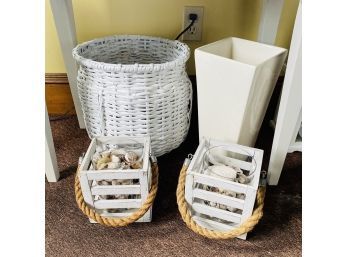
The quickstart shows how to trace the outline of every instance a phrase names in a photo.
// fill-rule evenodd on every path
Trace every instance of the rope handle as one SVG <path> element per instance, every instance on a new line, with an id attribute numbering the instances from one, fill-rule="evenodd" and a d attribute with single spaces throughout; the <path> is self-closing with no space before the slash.
<path id="1" fill-rule="evenodd" d="M 159 171 L 158 166 L 156 162 L 152 162 L 152 181 L 149 193 L 146 200 L 140 208 L 129 216 L 120 218 L 114 217 L 105 217 L 95 212 L 94 208 L 90 208 L 85 202 L 82 193 L 80 182 L 78 177 L 79 171 L 80 166 L 78 167 L 75 178 L 75 196 L 77 204 L 79 208 L 86 216 L 103 225 L 108 226 L 115 227 L 119 227 L 126 226 L 136 221 L 142 217 L 150 208 L 153 204 L 158 188 L 158 183 Z"/>
<path id="2" fill-rule="evenodd" d="M 189 210 L 187 203 L 185 199 L 185 184 L 186 174 L 190 161 L 189 159 L 186 159 L 182 168 L 180 172 L 178 184 L 176 193 L 177 199 L 178 208 L 180 213 L 183 220 L 190 229 L 196 233 L 202 236 L 212 239 L 231 239 L 239 236 L 243 234 L 251 231 L 261 219 L 263 215 L 264 200 L 265 196 L 266 188 L 265 186 L 260 186 L 257 192 L 256 201 L 256 207 L 250 217 L 237 227 L 231 230 L 223 232 L 210 230 L 199 225 L 194 221 Z"/>

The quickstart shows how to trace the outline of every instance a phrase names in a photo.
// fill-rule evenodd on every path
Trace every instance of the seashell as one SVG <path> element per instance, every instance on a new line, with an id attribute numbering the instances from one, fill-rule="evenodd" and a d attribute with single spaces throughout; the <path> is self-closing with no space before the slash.
<path id="1" fill-rule="evenodd" d="M 236 197 L 237 195 L 238 194 L 232 191 L 222 189 L 221 188 L 219 192 L 224 195 L 232 197 Z"/>
<path id="2" fill-rule="evenodd" d="M 226 156 L 215 154 L 216 155 L 209 154 L 208 157 L 209 162 L 215 165 L 225 165 L 230 167 L 234 169 L 238 172 L 242 172 L 242 170 L 238 167 L 235 166 L 235 161 L 233 161 L 233 159 Z"/>
<path id="3" fill-rule="evenodd" d="M 91 159 L 92 163 L 94 169 L 96 169 L 96 165 L 98 161 L 101 157 L 99 153 L 97 152 L 95 152 L 92 157 Z"/>
<path id="4" fill-rule="evenodd" d="M 218 162 L 215 157 L 215 156 L 209 153 L 207 159 L 208 157 L 208 161 L 212 164 L 215 165 L 219 165 L 224 164 L 219 162 Z"/>
<path id="5" fill-rule="evenodd" d="M 238 194 L 232 191 L 221 189 L 220 188 L 219 192 L 224 195 L 232 197 L 236 197 L 237 195 Z M 220 209 L 231 211 L 232 212 L 234 212 L 238 209 L 230 206 L 223 205 L 220 205 Z"/>
<path id="6" fill-rule="evenodd" d="M 121 161 L 120 157 L 119 157 L 115 155 L 111 155 L 111 161 L 114 163 L 119 163 L 120 165 Z"/>
<path id="7" fill-rule="evenodd" d="M 210 206 L 213 207 L 217 207 L 218 204 L 214 202 L 205 200 L 204 202 L 205 204 Z"/>
<path id="8" fill-rule="evenodd" d="M 219 189 L 217 187 L 213 187 L 205 185 L 203 187 L 204 191 L 205 190 L 213 192 L 219 192 Z"/>
<path id="9" fill-rule="evenodd" d="M 229 206 L 226 206 L 226 210 L 230 211 L 231 212 L 235 212 L 239 209 Z"/>
<path id="10" fill-rule="evenodd" d="M 110 185 L 108 181 L 104 180 L 100 180 L 102 181 L 98 181 L 97 184 L 100 185 Z"/>
<path id="11" fill-rule="evenodd" d="M 128 199 L 128 195 L 119 195 L 115 196 L 116 198 L 117 199 Z"/>
<path id="12" fill-rule="evenodd" d="M 126 155 L 127 151 L 126 150 L 122 148 L 117 148 L 119 149 L 115 149 L 111 150 L 111 155 L 119 156 L 123 156 Z"/>
<path id="13" fill-rule="evenodd" d="M 132 180 L 126 179 L 128 180 L 122 180 L 120 181 L 120 185 L 132 185 L 133 184 Z"/>
<path id="14" fill-rule="evenodd" d="M 242 173 L 238 173 L 237 180 L 237 182 L 242 184 L 246 184 L 250 183 L 251 179 L 251 178 L 248 177 Z"/>
<path id="15" fill-rule="evenodd" d="M 115 179 L 111 181 L 113 182 L 110 184 L 115 185 L 120 185 L 120 184 L 119 180 Z"/>
<path id="16" fill-rule="evenodd" d="M 111 153 L 110 154 L 110 150 L 107 150 L 100 153 L 100 154 L 102 158 L 109 157 L 110 157 Z"/>
<path id="17" fill-rule="evenodd" d="M 208 168 L 206 173 L 213 176 L 228 179 L 235 180 L 237 176 L 237 170 L 231 167 L 223 165 L 213 165 L 209 167 Z"/>
<path id="18" fill-rule="evenodd" d="M 110 169 L 117 169 L 121 166 L 120 162 L 115 163 L 117 162 L 110 162 L 108 163 L 107 164 L 107 168 Z"/>
<path id="19" fill-rule="evenodd" d="M 97 170 L 100 170 L 106 167 L 107 166 L 107 162 L 108 164 L 111 160 L 110 157 L 104 157 L 100 158 L 97 162 L 96 166 Z"/>
<path id="20" fill-rule="evenodd" d="M 135 162 L 133 163 L 129 166 L 133 169 L 141 169 L 142 167 L 142 162 Z"/>
<path id="21" fill-rule="evenodd" d="M 100 153 L 101 152 L 103 151 L 103 147 L 99 145 L 97 145 L 96 148 L 96 152 Z"/>
<path id="22" fill-rule="evenodd" d="M 130 151 L 126 153 L 124 159 L 125 157 L 125 161 L 129 163 L 133 163 L 137 161 L 139 159 L 138 155 L 134 152 L 132 151 Z"/>
<path id="23" fill-rule="evenodd" d="M 121 169 L 129 169 L 130 168 L 129 164 L 122 162 L 120 168 Z"/>
<path id="24" fill-rule="evenodd" d="M 224 210 L 228 210 L 232 207 L 225 206 L 227 205 L 219 204 L 218 207 L 219 209 Z"/>
<path id="25" fill-rule="evenodd" d="M 245 194 L 239 193 L 236 195 L 236 198 L 240 199 L 245 200 Z"/>
<path id="26" fill-rule="evenodd" d="M 102 170 L 106 168 L 107 167 L 107 163 L 100 163 L 96 165 L 97 170 Z"/>

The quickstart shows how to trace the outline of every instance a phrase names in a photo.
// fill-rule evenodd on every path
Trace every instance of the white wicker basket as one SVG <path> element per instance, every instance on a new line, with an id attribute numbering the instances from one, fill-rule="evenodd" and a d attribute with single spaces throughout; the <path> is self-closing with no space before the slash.
<path id="1" fill-rule="evenodd" d="M 122 35 L 98 39 L 83 43 L 73 49 L 73 55 L 80 66 L 77 81 L 78 90 L 88 134 L 91 139 L 97 136 L 141 136 L 146 135 L 151 136 L 152 149 L 155 155 L 159 156 L 176 148 L 183 142 L 187 134 L 190 122 L 192 99 L 192 86 L 185 70 L 185 64 L 189 57 L 190 53 L 188 46 L 178 41 L 146 36 Z"/>
<path id="2" fill-rule="evenodd" d="M 199 145 L 189 166 L 187 172 L 185 188 L 185 198 L 191 209 L 193 219 L 200 225 L 211 230 L 218 231 L 228 231 L 238 226 L 251 216 L 258 188 L 263 155 L 263 150 L 214 140 L 207 140 L 203 138 Z M 223 158 L 235 166 L 251 173 L 251 181 L 247 184 L 241 184 L 225 178 L 204 174 L 202 166 L 206 152 L 218 147 L 226 154 Z M 213 192 L 207 187 L 213 187 L 228 191 L 233 194 L 224 195 L 218 192 Z M 246 239 L 247 233 L 237 237 L 241 239 Z M 220 209 L 221 204 L 228 208 Z M 240 198 L 233 196 L 236 194 L 242 197 Z M 212 205 L 206 204 L 210 202 L 215 203 Z"/>

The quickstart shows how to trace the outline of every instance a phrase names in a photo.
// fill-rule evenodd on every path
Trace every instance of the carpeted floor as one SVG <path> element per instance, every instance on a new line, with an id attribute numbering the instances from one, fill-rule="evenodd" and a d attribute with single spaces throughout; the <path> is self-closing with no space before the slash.
<path id="1" fill-rule="evenodd" d="M 222 241 L 209 240 L 195 234 L 187 228 L 181 219 L 176 206 L 175 190 L 180 169 L 184 160 L 188 153 L 193 153 L 198 145 L 197 130 L 197 116 L 194 108 L 191 128 L 187 140 L 177 149 L 166 155 L 159 158 L 160 176 L 159 191 L 153 208 L 153 221 L 149 223 L 138 223 L 122 228 L 109 228 L 96 224 L 90 224 L 88 220 L 79 210 L 75 203 L 73 187 L 75 171 L 77 167 L 77 160 L 81 153 L 85 152 L 89 144 L 89 139 L 85 130 L 80 130 L 75 115 L 65 119 L 51 122 L 52 130 L 61 177 L 58 183 L 46 183 L 46 222 L 46 256 L 95 256 L 202 256 L 206 257 L 215 256 L 301 256 L 302 224 L 302 185 L 301 172 L 302 153 L 297 153 L 288 154 L 278 187 L 268 187 L 263 218 L 245 242 L 238 239 Z M 267 168 L 273 132 L 267 125 L 263 123 L 256 146 L 265 150 L 265 154 L 263 166 Z"/>

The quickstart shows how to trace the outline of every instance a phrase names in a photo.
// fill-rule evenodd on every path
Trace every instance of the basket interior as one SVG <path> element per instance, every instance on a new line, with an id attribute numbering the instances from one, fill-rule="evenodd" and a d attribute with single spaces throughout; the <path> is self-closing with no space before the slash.
<path id="1" fill-rule="evenodd" d="M 79 49 L 79 55 L 85 58 L 93 61 L 111 64 L 116 64 L 129 65 L 137 63 L 138 64 L 159 64 L 173 61 L 183 57 L 182 53 L 186 49 L 180 42 L 162 39 L 152 38 L 116 37 L 109 38 L 91 41 L 82 45 Z"/>

